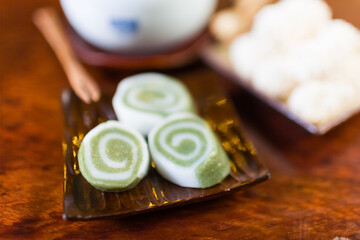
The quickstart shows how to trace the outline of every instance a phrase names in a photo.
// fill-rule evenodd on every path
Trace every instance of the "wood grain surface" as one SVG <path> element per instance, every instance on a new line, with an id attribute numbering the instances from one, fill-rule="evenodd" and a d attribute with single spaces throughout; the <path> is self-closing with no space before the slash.
<path id="1" fill-rule="evenodd" d="M 245 191 L 232 194 L 222 198 L 188 206 L 126 218 L 88 221 L 66 221 L 62 219 L 62 191 L 63 169 L 62 142 L 64 129 L 60 101 L 60 93 L 68 84 L 64 74 L 53 53 L 31 22 L 31 14 L 36 8 L 51 5 L 60 10 L 58 2 L 46 0 L 20 1 L 2 1 L 0 8 L 0 171 L 0 239 L 332 239 L 339 237 L 360 240 L 360 114 L 322 137 L 313 136 L 248 94 L 237 88 L 232 91 L 248 137 L 253 141 L 260 157 L 268 165 L 273 177 L 268 181 Z M 360 27 L 360 0 L 330 0 L 336 17 L 343 17 Z M 180 78 L 193 81 L 200 78 L 216 79 L 221 76 L 199 62 L 185 68 L 166 72 Z M 119 80 L 133 72 L 88 68 L 92 75 L 98 80 L 102 88 L 110 93 Z"/>

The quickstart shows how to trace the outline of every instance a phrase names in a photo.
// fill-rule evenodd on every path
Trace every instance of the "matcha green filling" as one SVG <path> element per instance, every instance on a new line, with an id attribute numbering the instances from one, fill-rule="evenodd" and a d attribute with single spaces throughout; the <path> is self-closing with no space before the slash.
<path id="1" fill-rule="evenodd" d="M 185 120 L 184 119 L 173 121 L 163 126 L 155 135 L 155 145 L 159 152 L 164 156 L 170 161 L 181 166 L 188 167 L 195 163 L 194 162 L 198 161 L 201 156 L 203 156 L 205 151 L 206 151 L 207 141 L 206 137 L 203 132 L 197 129 L 187 128 L 180 128 L 173 131 L 166 136 L 165 144 L 166 143 L 168 147 L 181 154 L 185 155 L 190 153 L 194 150 L 196 146 L 194 142 L 189 139 L 185 139 L 177 146 L 172 146 L 171 141 L 173 137 L 180 133 L 189 133 L 193 135 L 197 135 L 202 143 L 199 153 L 192 158 L 187 160 L 182 160 L 177 158 L 170 153 L 165 150 L 159 141 L 159 137 L 162 131 L 169 126 L 174 124 L 181 123 Z M 197 123 L 199 123 L 204 126 L 206 125 L 202 123 L 193 119 L 186 119 L 187 122 L 191 121 Z"/>
<path id="2" fill-rule="evenodd" d="M 139 94 L 138 92 L 137 98 L 139 101 L 146 102 L 151 102 L 157 99 L 160 100 L 164 99 L 165 98 L 165 94 L 162 92 L 157 91 L 153 90 L 142 89 L 142 90 Z"/>
<path id="3" fill-rule="evenodd" d="M 165 97 L 165 92 L 172 91 L 175 97 L 174 104 L 178 103 L 181 99 L 186 98 L 188 103 L 184 108 L 179 111 L 186 112 L 195 112 L 195 108 L 192 102 L 192 99 L 185 86 L 181 83 L 168 77 L 169 82 L 162 85 L 155 89 L 151 83 L 147 83 L 139 84 L 129 87 L 123 96 L 123 101 L 126 106 L 130 108 L 137 109 L 135 110 L 153 113 L 160 115 L 166 116 L 170 113 L 166 107 L 167 106 L 162 106 L 157 103 L 161 102 Z M 154 108 L 148 109 L 143 107 L 135 106 L 128 101 L 130 92 L 135 91 L 136 88 L 140 93 L 137 94 L 137 100 L 144 103 L 149 104 L 149 103 L 153 104 Z M 155 108 L 158 106 L 158 109 Z"/>
<path id="4" fill-rule="evenodd" d="M 137 160 L 131 177 L 123 180 L 107 180 L 101 179 L 91 174 L 85 162 L 84 146 L 81 146 L 79 150 L 78 159 L 82 174 L 90 184 L 102 190 L 112 190 L 117 191 L 132 186 L 135 182 L 140 180 L 136 176 L 142 161 L 142 150 L 140 142 L 131 134 L 125 131 L 115 128 L 110 128 L 105 130 L 104 130 L 90 140 L 91 156 L 91 160 L 94 167 L 102 172 L 109 173 L 118 173 L 120 174 L 130 169 L 134 163 L 133 154 L 133 150 L 130 144 L 120 139 L 110 139 L 106 145 L 106 150 L 107 157 L 116 162 L 126 161 L 124 168 L 114 168 L 105 164 L 100 156 L 99 150 L 98 146 L 101 138 L 110 133 L 118 133 L 131 139 L 132 139 L 136 146 L 137 150 Z"/>
<path id="5" fill-rule="evenodd" d="M 230 165 L 228 157 L 217 138 L 207 124 L 200 120 L 191 118 L 184 118 L 172 121 L 164 125 L 155 135 L 155 144 L 158 151 L 170 161 L 180 166 L 189 167 L 197 161 L 203 156 L 210 144 L 211 149 L 207 156 L 204 159 L 195 169 L 195 173 L 199 181 L 201 187 L 204 188 L 210 187 L 221 182 L 230 172 Z M 189 153 L 195 149 L 195 143 L 190 140 L 184 140 L 176 147 L 171 147 L 171 141 L 172 137 L 178 134 L 187 132 L 198 136 L 201 140 L 202 144 L 200 153 L 195 156 L 189 161 L 179 160 L 164 150 L 159 141 L 159 136 L 163 130 L 172 125 L 184 122 L 192 122 L 200 124 L 206 128 L 204 133 L 202 129 L 187 128 L 177 129 L 171 132 L 166 138 L 166 144 L 174 150 L 182 154 Z"/>
<path id="6" fill-rule="evenodd" d="M 210 187 L 221 182 L 230 172 L 230 166 L 228 157 L 219 142 L 214 150 L 215 151 L 210 154 L 208 158 L 197 167 L 195 171 L 199 181 L 201 187 L 203 188 Z"/>
<path id="7" fill-rule="evenodd" d="M 190 153 L 194 151 L 196 147 L 196 145 L 193 141 L 186 139 L 182 141 L 179 145 L 179 146 L 174 147 L 174 150 L 177 152 L 185 154 L 186 153 Z M 170 143 L 168 142 L 167 142 L 168 144 Z"/>

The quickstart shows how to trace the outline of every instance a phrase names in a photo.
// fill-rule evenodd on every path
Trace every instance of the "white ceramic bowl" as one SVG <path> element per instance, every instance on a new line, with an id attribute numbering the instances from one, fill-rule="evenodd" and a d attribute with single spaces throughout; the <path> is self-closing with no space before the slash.
<path id="1" fill-rule="evenodd" d="M 62 7 L 67 18 L 71 25 L 80 36 L 93 45 L 104 50 L 115 52 L 132 53 L 154 53 L 164 51 L 187 41 L 204 29 L 215 7 L 217 0 L 60 0 Z"/>

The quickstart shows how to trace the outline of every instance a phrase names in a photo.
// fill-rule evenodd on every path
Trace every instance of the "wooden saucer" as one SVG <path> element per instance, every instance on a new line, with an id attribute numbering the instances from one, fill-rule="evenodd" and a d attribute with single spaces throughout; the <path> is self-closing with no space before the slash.
<path id="1" fill-rule="evenodd" d="M 203 31 L 190 41 L 170 51 L 154 55 L 123 55 L 116 53 L 107 52 L 93 46 L 88 43 L 76 33 L 67 22 L 68 30 L 69 40 L 77 57 L 83 62 L 89 65 L 93 66 L 106 67 L 131 70 L 144 69 L 163 69 L 178 68 L 190 63 L 196 59 L 201 48 L 207 41 L 209 37 L 207 30 Z"/>

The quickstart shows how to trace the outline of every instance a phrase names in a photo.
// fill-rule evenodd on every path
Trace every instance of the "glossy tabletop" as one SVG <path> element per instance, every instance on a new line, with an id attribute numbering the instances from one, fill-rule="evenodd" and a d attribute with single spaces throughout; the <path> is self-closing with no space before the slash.
<path id="1" fill-rule="evenodd" d="M 62 141 L 64 137 L 64 127 L 60 96 L 63 89 L 68 87 L 68 82 L 55 56 L 31 21 L 31 14 L 36 8 L 51 5 L 60 10 L 57 1 L 43 0 L 21 1 L 2 1 L 0 8 L 0 199 L 0 239 L 332 239 L 337 238 L 360 239 L 360 115 L 356 115 L 345 123 L 323 136 L 313 136 L 263 103 L 237 87 L 231 86 L 231 93 L 248 137 L 254 144 L 261 160 L 268 166 L 272 175 L 270 180 L 242 191 L 205 202 L 130 217 L 87 221 L 67 221 L 62 219 L 63 166 Z M 211 79 L 223 81 L 224 86 L 229 86 L 228 81 L 199 61 L 180 69 L 164 72 L 186 80 Z M 330 0 L 330 4 L 334 7 L 335 17 L 342 17 L 360 27 L 360 0 Z M 88 67 L 89 71 L 98 81 L 104 91 L 112 92 L 118 81 L 132 72 Z"/>

